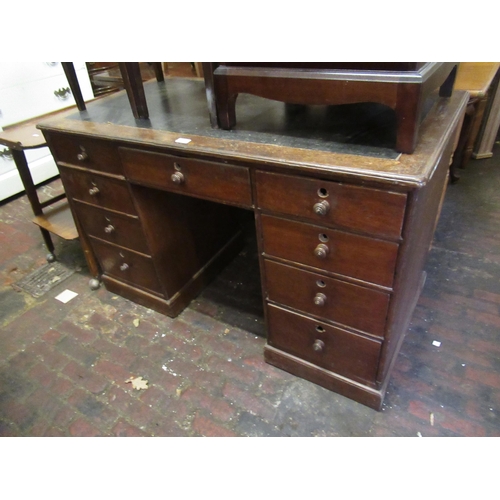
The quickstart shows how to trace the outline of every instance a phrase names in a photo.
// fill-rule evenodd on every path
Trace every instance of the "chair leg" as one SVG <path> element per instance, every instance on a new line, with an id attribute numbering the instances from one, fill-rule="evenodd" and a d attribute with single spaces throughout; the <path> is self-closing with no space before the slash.
<path id="1" fill-rule="evenodd" d="M 82 111 L 86 110 L 86 106 L 83 97 L 76 73 L 72 62 L 61 62 L 62 66 L 69 84 L 70 88 L 79 110 Z"/>
<path id="2" fill-rule="evenodd" d="M 137 62 L 120 62 L 119 65 L 120 70 L 133 114 L 136 119 L 145 119 L 149 118 L 149 113 L 145 96 L 143 83 L 142 80 L 139 63 Z"/>
<path id="3" fill-rule="evenodd" d="M 31 175 L 24 151 L 20 150 L 12 149 L 12 154 L 29 202 L 32 208 L 33 214 L 37 216 L 43 215 L 43 211 L 37 193 L 32 176 Z M 46 259 L 50 262 L 55 261 L 54 246 L 49 231 L 40 227 L 40 230 L 46 246 L 49 251 Z"/>
<path id="4" fill-rule="evenodd" d="M 56 259 L 55 252 L 55 248 L 51 237 L 49 232 L 45 229 L 40 227 L 40 231 L 41 231 L 44 242 L 49 252 L 46 258 L 48 262 L 54 262 Z"/>
<path id="5" fill-rule="evenodd" d="M 153 66 L 155 72 L 156 80 L 159 82 L 163 82 L 164 80 L 164 75 L 161 62 L 151 62 L 153 63 L 149 63 Z"/>

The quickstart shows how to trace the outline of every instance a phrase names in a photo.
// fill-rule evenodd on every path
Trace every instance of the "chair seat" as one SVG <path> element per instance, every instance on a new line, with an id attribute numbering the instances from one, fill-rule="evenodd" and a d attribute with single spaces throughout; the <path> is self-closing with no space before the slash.
<path id="1" fill-rule="evenodd" d="M 73 240 L 78 238 L 78 233 L 69 205 L 67 201 L 61 201 L 58 205 L 52 206 L 46 208 L 43 215 L 34 216 L 33 222 L 40 227 L 66 240 Z"/>

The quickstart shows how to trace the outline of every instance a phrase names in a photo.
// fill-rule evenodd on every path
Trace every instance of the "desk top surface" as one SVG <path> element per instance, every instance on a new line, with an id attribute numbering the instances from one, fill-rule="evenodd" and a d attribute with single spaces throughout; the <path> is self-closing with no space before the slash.
<path id="1" fill-rule="evenodd" d="M 418 186 L 425 183 L 466 105 L 468 96 L 466 92 L 456 91 L 450 99 L 434 97 L 424 104 L 429 109 L 421 127 L 421 136 L 416 151 L 411 155 L 398 154 L 394 149 L 396 128 L 394 113 L 388 108 L 375 103 L 367 103 L 337 106 L 299 107 L 244 94 L 238 97 L 236 106 L 237 126 L 229 131 L 211 128 L 204 83 L 201 79 L 172 79 L 162 82 L 150 81 L 144 85 L 150 119 L 134 119 L 125 91 L 87 103 L 87 110 L 40 122 L 39 127 L 43 130 L 54 130 L 156 147 L 167 147 L 171 154 L 206 156 L 210 159 L 274 165 L 326 172 L 348 177 L 354 175 L 373 180 L 412 186 Z M 175 141 L 180 138 L 191 139 L 186 145 Z"/>

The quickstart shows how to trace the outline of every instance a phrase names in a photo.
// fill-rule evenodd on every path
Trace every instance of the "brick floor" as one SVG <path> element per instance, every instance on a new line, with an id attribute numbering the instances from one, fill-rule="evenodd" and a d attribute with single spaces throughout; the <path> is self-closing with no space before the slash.
<path id="1" fill-rule="evenodd" d="M 459 182 L 449 187 L 427 266 L 428 278 L 394 369 L 382 412 L 375 411 L 274 368 L 263 361 L 262 317 L 252 308 L 239 308 L 233 304 L 246 302 L 244 295 L 232 303 L 220 303 L 218 292 L 210 287 L 177 318 L 173 320 L 107 292 L 104 288 L 91 292 L 79 244 L 55 240 L 58 259 L 80 270 L 39 299 L 13 289 L 10 285 L 44 264 L 46 252 L 38 229 L 30 222 L 31 213 L 24 195 L 0 204 L 0 436 L 410 436 L 500 436 L 500 197 L 499 144 L 494 157 L 488 160 L 471 161 Z M 66 288 L 79 292 L 76 298 L 64 305 L 53 298 Z M 126 380 L 139 375 L 148 380 L 149 390 L 135 390 Z M 231 278 L 224 274 L 213 286 L 220 287 Z"/>

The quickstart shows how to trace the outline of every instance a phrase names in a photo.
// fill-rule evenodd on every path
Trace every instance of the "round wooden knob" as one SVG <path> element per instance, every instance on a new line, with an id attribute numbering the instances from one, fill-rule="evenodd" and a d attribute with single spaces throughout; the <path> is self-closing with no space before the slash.
<path id="1" fill-rule="evenodd" d="M 171 179 L 175 184 L 179 185 L 183 184 L 185 180 L 184 175 L 180 172 L 174 172 L 176 173 L 172 174 Z"/>
<path id="2" fill-rule="evenodd" d="M 120 269 L 121 271 L 125 271 L 129 269 L 129 265 L 126 263 L 124 263 L 120 265 Z"/>
<path id="3" fill-rule="evenodd" d="M 315 256 L 322 259 L 326 258 L 329 252 L 329 249 L 327 245 L 323 244 L 319 244 L 315 249 L 314 252 Z"/>
<path id="4" fill-rule="evenodd" d="M 99 190 L 97 186 L 95 186 L 89 189 L 89 194 L 92 196 L 97 196 L 95 195 L 99 194 Z"/>
<path id="5" fill-rule="evenodd" d="M 323 351 L 323 350 L 325 346 L 324 342 L 318 339 L 313 343 L 312 349 L 313 348 L 314 351 L 319 352 Z"/>
<path id="6" fill-rule="evenodd" d="M 115 231 L 114 225 L 113 227 L 110 223 L 109 225 L 104 228 L 104 232 L 108 234 L 110 234 Z"/>
<path id="7" fill-rule="evenodd" d="M 314 298 L 314 304 L 320 306 L 324 306 L 327 298 L 325 294 L 321 293 L 317 293 Z"/>
<path id="8" fill-rule="evenodd" d="M 84 151 L 81 152 L 77 154 L 77 159 L 80 161 L 84 161 L 88 159 L 88 154 Z"/>
<path id="9" fill-rule="evenodd" d="M 330 207 L 329 203 L 325 200 L 322 201 L 317 203 L 313 206 L 313 211 L 318 215 L 323 216 L 327 214 L 330 208 Z"/>

